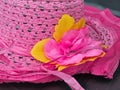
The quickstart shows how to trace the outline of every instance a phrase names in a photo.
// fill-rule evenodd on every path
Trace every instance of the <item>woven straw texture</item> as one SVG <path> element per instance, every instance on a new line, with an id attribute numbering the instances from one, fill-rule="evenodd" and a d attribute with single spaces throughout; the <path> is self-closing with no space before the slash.
<path id="1" fill-rule="evenodd" d="M 3 72 L 5 71 L 5 73 L 1 73 L 0 76 L 1 82 L 6 81 L 24 81 L 37 82 L 36 79 L 39 82 L 44 82 L 51 81 L 53 80 L 49 78 L 47 79 L 46 77 L 49 75 L 40 74 L 42 71 L 40 67 L 41 64 L 32 58 L 30 54 L 30 51 L 34 44 L 40 40 L 44 38 L 51 37 L 54 30 L 55 23 L 56 25 L 58 21 L 58 20 L 62 15 L 66 13 L 71 15 L 72 16 L 77 20 L 81 17 L 83 16 L 83 11 L 84 5 L 83 0 L 0 0 L 0 42 L 1 40 L 0 46 L 1 54 L 0 67 L 0 71 Z M 46 80 L 42 79 L 46 78 Z M 33 80 L 34 77 L 35 80 Z"/>

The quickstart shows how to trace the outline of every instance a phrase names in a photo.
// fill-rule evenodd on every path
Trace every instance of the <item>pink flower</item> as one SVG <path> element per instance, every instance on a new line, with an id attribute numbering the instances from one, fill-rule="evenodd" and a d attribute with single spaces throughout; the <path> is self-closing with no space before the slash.
<path id="1" fill-rule="evenodd" d="M 102 47 L 101 42 L 97 41 L 96 41 L 92 39 L 87 35 L 89 35 L 88 31 L 89 31 L 86 25 L 85 24 L 85 20 L 86 19 L 82 18 L 77 22 L 75 22 L 74 18 L 69 15 L 66 14 L 61 17 L 61 19 L 57 22 L 59 23 L 55 26 L 55 30 L 53 34 L 53 38 L 47 38 L 40 41 L 36 43 L 32 50 L 31 49 L 31 54 L 35 59 L 41 61 L 39 62 L 53 64 L 57 67 L 58 70 L 62 70 L 70 66 L 74 66 L 77 65 L 82 64 L 88 61 L 93 61 L 100 57 L 103 57 L 105 53 L 104 52 L 102 49 Z"/>
<path id="2" fill-rule="evenodd" d="M 92 57 L 100 56 L 103 52 L 103 51 L 101 47 L 101 42 L 97 41 L 95 41 L 88 36 L 88 28 L 86 27 L 84 28 L 83 28 L 79 30 L 71 30 L 65 33 L 60 41 L 58 43 L 56 40 L 52 39 L 47 42 L 44 47 L 44 52 L 46 57 L 50 59 L 52 61 L 60 65 L 66 66 L 65 65 L 77 64 L 83 61 L 84 59 Z"/>

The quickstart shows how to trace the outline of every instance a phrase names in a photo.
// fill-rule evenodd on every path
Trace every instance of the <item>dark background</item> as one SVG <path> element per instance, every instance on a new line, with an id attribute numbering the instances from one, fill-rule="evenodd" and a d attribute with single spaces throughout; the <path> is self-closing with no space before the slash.
<path id="1" fill-rule="evenodd" d="M 76 75 L 74 76 L 79 83 L 87 90 L 120 90 L 120 65 L 114 75 L 114 76 L 112 80 L 106 79 L 102 77 L 94 76 L 86 74 L 84 75 Z M 49 83 L 43 84 L 36 84 L 26 83 L 22 83 L 16 84 L 18 83 L 1 84 L 0 86 L 0 90 L 72 90 L 62 81 L 58 81 L 56 82 Z M 120 0 L 85 0 L 86 4 L 95 6 L 102 9 L 105 8 L 110 8 L 113 13 L 118 16 L 120 16 Z"/>
<path id="2" fill-rule="evenodd" d="M 113 13 L 118 16 L 120 16 L 120 0 L 85 0 L 86 3 L 97 7 L 100 8 L 104 9 L 105 8 L 110 8 Z"/>
<path id="3" fill-rule="evenodd" d="M 94 4 L 98 4 L 104 7 L 108 7 L 112 9 L 119 10 L 120 10 L 120 0 L 85 0 L 85 2 L 94 3 Z"/>

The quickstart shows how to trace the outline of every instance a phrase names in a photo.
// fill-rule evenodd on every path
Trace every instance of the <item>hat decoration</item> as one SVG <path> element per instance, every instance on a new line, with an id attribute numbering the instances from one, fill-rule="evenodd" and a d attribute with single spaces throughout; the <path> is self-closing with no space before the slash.
<path id="1" fill-rule="evenodd" d="M 46 63 L 55 65 L 58 70 L 60 71 L 68 67 L 73 66 L 79 65 L 89 61 L 94 61 L 98 58 L 102 57 L 105 55 L 105 51 L 103 49 L 102 44 L 100 41 L 96 41 L 92 39 L 88 36 L 88 29 L 86 24 L 85 26 L 85 20 L 86 19 L 82 18 L 77 22 L 75 24 L 75 22 L 74 18 L 67 14 L 64 14 L 60 20 L 59 20 L 57 25 L 55 26 L 55 30 L 53 34 L 53 38 L 47 38 L 40 41 L 36 43 L 31 51 L 31 55 L 37 60 L 38 60 L 43 63 Z"/>

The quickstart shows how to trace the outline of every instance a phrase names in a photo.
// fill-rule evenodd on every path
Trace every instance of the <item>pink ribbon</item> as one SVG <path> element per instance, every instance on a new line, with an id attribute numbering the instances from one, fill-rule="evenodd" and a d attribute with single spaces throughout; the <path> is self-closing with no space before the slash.
<path id="1" fill-rule="evenodd" d="M 71 76 L 65 73 L 57 71 L 53 71 L 49 70 L 42 65 L 41 64 L 41 68 L 47 72 L 47 73 L 58 77 L 65 81 L 71 88 L 73 90 L 86 90 L 84 89 L 83 89 L 77 81 Z"/>

